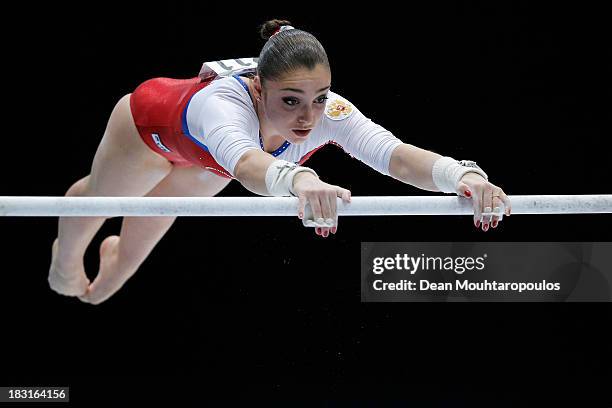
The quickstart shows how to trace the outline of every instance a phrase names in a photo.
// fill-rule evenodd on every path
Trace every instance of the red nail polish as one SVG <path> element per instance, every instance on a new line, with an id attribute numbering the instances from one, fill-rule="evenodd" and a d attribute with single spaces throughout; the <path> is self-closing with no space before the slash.
<path id="1" fill-rule="evenodd" d="M 468 189 L 467 191 L 466 189 L 465 194 L 467 197 L 471 197 L 471 193 Z"/>
<path id="2" fill-rule="evenodd" d="M 481 221 L 477 220 L 475 226 L 476 224 L 476 228 L 479 228 L 480 226 L 480 222 Z"/>

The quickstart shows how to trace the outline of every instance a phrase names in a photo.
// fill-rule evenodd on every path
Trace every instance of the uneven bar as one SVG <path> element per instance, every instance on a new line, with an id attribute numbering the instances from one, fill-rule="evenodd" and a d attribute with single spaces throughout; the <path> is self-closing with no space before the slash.
<path id="1" fill-rule="evenodd" d="M 64 197 L 42 196 L 0 196 L 0 216 L 105 216 L 109 217 L 124 216 L 297 216 L 298 199 L 294 197 Z M 338 216 L 436 215 L 473 215 L 472 199 L 456 196 L 353 196 L 351 204 L 345 204 L 338 198 Z M 516 195 L 509 197 L 512 204 L 512 215 L 521 214 L 581 214 L 612 213 L 612 195 Z"/>

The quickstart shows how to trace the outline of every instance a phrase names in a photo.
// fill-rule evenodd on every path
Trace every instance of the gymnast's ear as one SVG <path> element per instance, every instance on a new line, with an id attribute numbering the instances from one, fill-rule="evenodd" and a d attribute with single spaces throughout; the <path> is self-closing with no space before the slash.
<path id="1" fill-rule="evenodd" d="M 262 89 L 260 77 L 257 75 L 253 78 L 253 82 L 255 90 L 259 97 L 260 94 L 261 96 Z"/>

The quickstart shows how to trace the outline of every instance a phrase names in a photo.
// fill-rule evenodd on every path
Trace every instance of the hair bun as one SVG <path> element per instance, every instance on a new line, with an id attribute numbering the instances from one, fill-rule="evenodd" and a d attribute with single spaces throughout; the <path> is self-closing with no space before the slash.
<path id="1" fill-rule="evenodd" d="M 284 20 L 274 19 L 266 22 L 261 26 L 260 33 L 261 37 L 265 40 L 267 40 L 282 26 L 288 25 L 292 25 L 290 21 Z"/>

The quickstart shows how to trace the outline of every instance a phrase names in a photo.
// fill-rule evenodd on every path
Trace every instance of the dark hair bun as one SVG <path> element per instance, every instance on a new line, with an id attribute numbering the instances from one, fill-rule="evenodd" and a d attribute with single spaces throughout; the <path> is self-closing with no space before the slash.
<path id="1" fill-rule="evenodd" d="M 260 34 L 263 39 L 267 40 L 282 26 L 288 25 L 292 25 L 290 21 L 284 20 L 273 19 L 275 20 L 270 20 L 266 22 L 261 26 L 260 30 Z"/>

